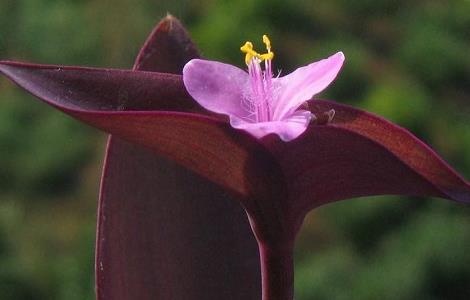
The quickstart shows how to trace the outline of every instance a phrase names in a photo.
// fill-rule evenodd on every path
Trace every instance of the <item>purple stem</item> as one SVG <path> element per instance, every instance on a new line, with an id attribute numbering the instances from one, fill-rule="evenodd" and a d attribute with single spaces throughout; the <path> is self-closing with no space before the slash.
<path id="1" fill-rule="evenodd" d="M 261 267 L 262 283 L 262 300 L 293 300 L 294 292 L 294 276 L 293 253 L 293 247 L 292 243 L 288 243 L 287 245 L 272 247 L 268 245 L 259 243 Z"/>

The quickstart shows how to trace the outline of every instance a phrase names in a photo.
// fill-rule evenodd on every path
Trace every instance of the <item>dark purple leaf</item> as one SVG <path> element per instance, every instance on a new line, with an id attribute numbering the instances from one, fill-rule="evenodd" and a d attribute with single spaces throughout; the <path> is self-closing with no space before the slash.
<path id="1" fill-rule="evenodd" d="M 258 250 L 244 212 L 240 205 L 222 189 L 176 164 L 158 156 L 147 149 L 113 138 L 108 151 L 102 186 L 102 195 L 100 203 L 97 245 L 97 292 L 99 300 L 166 299 L 240 299 L 259 300 L 261 295 Z"/>
<path id="2" fill-rule="evenodd" d="M 243 209 L 232 197 L 219 187 L 170 161 L 160 157 L 139 145 L 110 136 L 107 151 L 102 183 L 98 224 L 96 264 L 97 294 L 99 300 L 114 299 L 125 300 L 140 299 L 260 299 L 261 290 L 258 251 Z M 176 19 L 167 16 L 154 30 L 141 50 L 134 69 L 180 73 L 183 63 L 196 55 L 184 29 Z"/>
<path id="3" fill-rule="evenodd" d="M 121 110 L 120 100 L 113 100 L 120 95 L 118 90 L 125 90 L 138 103 L 152 103 L 153 106 L 176 107 L 189 100 L 185 91 L 178 89 L 181 77 L 177 75 L 163 73 L 70 67 L 61 67 L 60 71 L 56 71 L 57 66 L 30 65 L 18 63 L 4 63 L 0 64 L 0 70 L 22 87 L 49 104 L 86 123 L 127 140 L 146 147 L 177 162 L 242 197 L 246 208 L 250 211 L 255 210 L 252 200 L 262 197 L 270 198 L 283 196 L 278 192 L 284 189 L 279 183 L 282 177 L 273 158 L 258 141 L 246 133 L 232 129 L 228 123 L 216 118 L 199 114 L 150 110 L 143 111 Z"/>
<path id="4" fill-rule="evenodd" d="M 311 102 L 311 108 L 318 115 L 333 108 L 336 112 L 333 122 L 327 125 L 312 125 L 302 137 L 289 143 L 285 143 L 274 137 L 268 137 L 263 142 L 265 147 L 244 132 L 234 130 L 224 121 L 207 116 L 188 113 L 157 111 L 99 111 L 76 109 L 76 105 L 90 102 L 80 101 L 82 88 L 92 86 L 101 76 L 89 76 L 90 69 L 62 69 L 61 76 L 79 78 L 66 87 L 72 96 L 79 96 L 77 101 L 72 97 L 67 100 L 75 105 L 63 107 L 59 100 L 64 92 L 64 85 L 47 85 L 52 69 L 48 67 L 11 64 L 3 64 L 0 68 L 13 79 L 36 95 L 57 106 L 69 114 L 91 125 L 153 150 L 196 172 L 240 196 L 244 206 L 253 217 L 257 215 L 265 221 L 257 220 L 257 225 L 266 224 L 276 233 L 281 227 L 288 231 L 299 226 L 303 216 L 310 208 L 329 202 L 359 196 L 382 194 L 405 194 L 438 196 L 468 203 L 469 185 L 428 147 L 404 130 L 382 119 L 356 109 L 330 102 L 318 101 Z M 154 80 L 156 85 L 167 80 L 176 86 L 178 77 L 158 73 L 92 70 L 92 73 L 108 72 L 118 77 L 135 75 L 140 79 Z M 99 93 L 103 90 L 88 88 L 88 99 L 100 99 Z M 294 226 L 282 225 L 280 219 L 296 220 Z M 284 180 L 288 180 L 288 188 L 284 188 Z M 111 82 L 106 90 L 113 90 Z M 283 197 L 286 190 L 290 196 Z M 66 76 L 70 71 L 74 76 Z M 153 103 L 161 103 L 158 99 Z M 279 163 L 283 170 L 279 171 Z M 133 92 L 137 95 L 146 94 Z"/>
<path id="5" fill-rule="evenodd" d="M 430 148 L 406 130 L 383 119 L 358 109 L 328 101 L 314 100 L 309 103 L 311 111 L 320 117 L 332 109 L 336 112 L 332 122 L 326 125 L 314 125 L 300 138 L 286 145 L 275 141 L 266 141 L 280 164 L 287 179 L 292 214 L 303 215 L 312 208 L 330 202 L 360 196 L 391 194 L 427 196 L 435 196 L 466 203 L 470 203 L 470 185 L 447 164 Z"/>
<path id="6" fill-rule="evenodd" d="M 194 106 L 194 102 L 186 92 L 183 84 L 181 75 L 141 71 L 60 66 L 52 65 L 41 65 L 11 62 L 0 62 L 0 71 L 26 90 L 50 104 L 63 110 L 90 111 L 120 111 L 143 110 L 168 110 L 187 111 Z"/>
<path id="7" fill-rule="evenodd" d="M 134 67 L 135 70 L 150 71 L 154 71 L 168 73 L 181 74 L 184 66 L 190 59 L 198 58 L 199 54 L 195 46 L 191 40 L 186 30 L 178 20 L 170 15 L 167 15 L 155 28 L 148 38 L 137 57 Z"/>

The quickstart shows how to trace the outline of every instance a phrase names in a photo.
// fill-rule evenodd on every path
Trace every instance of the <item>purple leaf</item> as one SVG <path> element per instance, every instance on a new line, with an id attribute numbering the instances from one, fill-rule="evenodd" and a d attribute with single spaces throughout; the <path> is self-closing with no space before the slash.
<path id="1" fill-rule="evenodd" d="M 258 300 L 260 296 L 260 278 L 258 250 L 244 212 L 240 205 L 222 189 L 172 162 L 158 156 L 146 149 L 113 137 L 109 146 L 103 179 L 99 213 L 96 268 L 97 274 L 97 294 L 99 300 L 164 299 L 241 299 Z"/>
<path id="2" fill-rule="evenodd" d="M 62 67 L 60 72 L 55 71 L 58 66 L 31 65 L 18 63 L 2 62 L 0 66 L 0 70 L 18 84 L 47 103 L 86 123 L 127 140 L 146 147 L 175 161 L 248 200 L 244 202 L 246 209 L 251 209 L 250 199 L 272 195 L 272 183 L 282 179 L 282 176 L 272 176 L 279 173 L 273 158 L 256 139 L 241 131 L 235 131 L 224 121 L 213 117 L 199 114 L 154 110 L 138 111 L 129 110 L 123 111 L 119 100 L 113 100 L 120 96 L 118 90 L 124 90 L 133 95 L 132 101 L 139 103 L 150 103 L 154 107 L 178 107 L 189 99 L 184 89 L 177 90 L 181 83 L 181 76 L 164 73 L 70 67 Z"/>
<path id="3" fill-rule="evenodd" d="M 223 190 L 199 176 L 153 153 L 139 145 L 130 143 L 110 135 L 103 174 L 98 221 L 96 262 L 97 296 L 98 300 L 115 299 L 123 300 L 140 299 L 260 299 L 261 290 L 258 251 L 243 209 L 234 199 Z M 197 55 L 184 29 L 177 20 L 169 16 L 162 21 L 151 34 L 138 56 L 134 69 L 180 73 L 185 62 Z"/>
<path id="4" fill-rule="evenodd" d="M 60 66 L 54 65 L 42 65 L 1 61 L 0 66 L 0 71 L 20 86 L 49 104 L 65 111 L 89 111 L 98 112 L 142 110 L 172 110 L 185 111 L 194 106 L 194 102 L 185 91 L 181 75 L 143 71 Z"/>
<path id="5" fill-rule="evenodd" d="M 157 25 L 144 44 L 138 55 L 134 66 L 134 70 L 153 71 L 168 73 L 181 74 L 184 66 L 188 61 L 194 58 L 198 58 L 199 54 L 195 46 L 191 40 L 188 33 L 181 23 L 175 18 L 169 15 Z"/>
<path id="6" fill-rule="evenodd" d="M 327 118 L 326 114 L 333 109 L 336 114 L 329 124 L 310 126 L 305 135 L 289 144 L 284 144 L 273 141 L 266 142 L 277 159 L 288 181 L 289 197 L 291 199 L 293 214 L 301 215 L 318 206 L 329 202 L 361 196 L 390 194 L 428 196 L 435 196 L 470 204 L 470 185 L 436 154 L 432 149 L 406 130 L 384 119 L 358 109 L 328 101 L 312 100 L 309 104 L 310 110 L 317 115 Z"/>

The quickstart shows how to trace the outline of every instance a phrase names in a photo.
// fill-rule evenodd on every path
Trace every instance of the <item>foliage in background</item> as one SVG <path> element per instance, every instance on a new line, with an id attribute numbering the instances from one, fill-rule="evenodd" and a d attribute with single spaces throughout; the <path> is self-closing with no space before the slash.
<path id="1" fill-rule="evenodd" d="M 349 1 L 343 0 L 321 1 L 242 0 L 230 1 L 166 1 L 98 0 L 2 0 L 0 4 L 0 57 L 46 63 L 120 67 L 129 68 L 139 48 L 152 26 L 169 11 L 186 23 L 204 56 L 243 66 L 243 57 L 238 49 L 248 39 L 261 46 L 260 35 L 270 33 L 275 53 L 274 67 L 284 73 L 339 50 L 345 53 L 347 61 L 339 78 L 323 97 L 352 104 L 380 114 L 405 127 L 426 140 L 466 176 L 470 179 L 470 55 L 470 2 L 462 0 L 448 1 Z M 2 78 L 0 82 L 0 299 L 56 299 L 93 299 L 93 252 L 96 202 L 104 137 L 26 96 Z M 470 229 L 470 209 L 440 200 L 391 197 L 375 197 L 333 204 L 319 209 L 309 215 L 297 246 L 296 299 L 470 299 Z"/>

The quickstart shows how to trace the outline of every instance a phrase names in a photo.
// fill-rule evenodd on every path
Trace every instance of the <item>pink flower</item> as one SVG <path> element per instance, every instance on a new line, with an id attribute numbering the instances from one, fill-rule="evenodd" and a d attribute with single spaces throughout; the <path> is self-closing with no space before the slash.
<path id="1" fill-rule="evenodd" d="M 231 127 L 244 130 L 257 138 L 261 138 L 272 133 L 276 134 L 284 141 L 290 141 L 298 137 L 304 132 L 311 121 L 316 118 L 310 111 L 300 108 L 304 103 L 323 90 L 334 80 L 341 68 L 344 61 L 343 53 L 339 52 L 327 58 L 300 68 L 285 76 L 273 78 L 272 67 L 272 60 L 274 56 L 269 39 L 264 34 L 263 41 L 266 45 L 267 53 L 259 54 L 253 50 L 252 43 L 247 42 L 240 49 L 247 54 L 245 60 L 248 67 L 248 73 L 234 66 L 214 61 L 195 59 L 188 62 L 183 69 L 183 80 L 188 93 L 201 105 L 209 111 L 229 115 Z M 264 60 L 264 72 L 260 65 Z"/>

